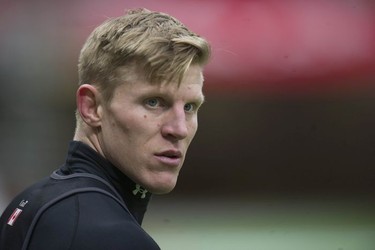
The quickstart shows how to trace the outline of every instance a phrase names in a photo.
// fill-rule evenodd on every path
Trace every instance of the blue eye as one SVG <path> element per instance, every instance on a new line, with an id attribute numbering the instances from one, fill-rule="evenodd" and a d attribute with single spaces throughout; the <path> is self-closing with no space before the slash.
<path id="1" fill-rule="evenodd" d="M 184 110 L 187 112 L 191 112 L 195 110 L 195 106 L 193 104 L 189 103 L 184 105 Z"/>
<path id="2" fill-rule="evenodd" d="M 151 98 L 146 100 L 146 105 L 150 106 L 151 107 L 155 107 L 159 105 L 160 105 L 160 101 L 156 98 Z"/>

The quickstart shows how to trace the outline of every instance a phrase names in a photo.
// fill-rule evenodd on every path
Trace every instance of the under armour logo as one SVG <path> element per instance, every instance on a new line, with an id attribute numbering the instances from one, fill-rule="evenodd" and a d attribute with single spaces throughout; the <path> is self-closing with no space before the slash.
<path id="1" fill-rule="evenodd" d="M 140 186 L 139 184 L 136 184 L 136 188 L 133 190 L 133 194 L 136 195 L 139 193 L 141 194 L 141 197 L 142 199 L 146 197 L 146 194 L 148 191 Z"/>

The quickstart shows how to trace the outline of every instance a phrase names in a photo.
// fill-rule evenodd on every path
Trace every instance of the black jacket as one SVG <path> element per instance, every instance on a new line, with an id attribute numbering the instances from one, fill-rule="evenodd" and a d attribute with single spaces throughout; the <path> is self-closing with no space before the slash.
<path id="1" fill-rule="evenodd" d="M 149 250 L 160 249 L 154 241 L 140 226 L 151 195 L 132 181 L 105 159 L 88 146 L 81 142 L 74 141 L 70 143 L 68 156 L 64 165 L 50 176 L 31 186 L 15 198 L 0 217 L 0 250 L 16 250 L 20 249 L 29 250 L 59 249 L 64 250 L 97 250 L 101 249 L 110 250 Z"/>

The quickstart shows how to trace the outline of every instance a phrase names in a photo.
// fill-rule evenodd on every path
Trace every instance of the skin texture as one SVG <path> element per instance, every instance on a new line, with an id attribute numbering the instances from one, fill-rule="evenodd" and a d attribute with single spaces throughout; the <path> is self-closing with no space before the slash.
<path id="1" fill-rule="evenodd" d="M 104 102 L 98 89 L 92 85 L 81 85 L 77 92 L 77 102 L 78 110 L 85 124 L 77 129 L 74 139 L 83 141 L 102 155 L 129 177 L 152 193 L 159 194 L 168 193 L 175 187 L 179 173 L 184 161 L 187 150 L 197 130 L 198 124 L 198 110 L 204 100 L 202 90 L 203 84 L 202 67 L 193 64 L 186 73 L 180 85 L 174 82 L 166 84 L 152 84 L 138 79 L 133 82 L 120 85 L 115 89 L 113 97 L 109 103 Z"/>

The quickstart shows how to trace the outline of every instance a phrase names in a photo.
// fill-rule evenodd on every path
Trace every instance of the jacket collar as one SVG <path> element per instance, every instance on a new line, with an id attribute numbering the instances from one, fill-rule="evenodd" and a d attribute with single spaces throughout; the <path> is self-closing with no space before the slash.
<path id="1" fill-rule="evenodd" d="M 149 202 L 151 198 L 151 194 L 129 178 L 102 156 L 89 146 L 79 141 L 72 141 L 69 145 L 68 153 L 65 164 L 60 169 L 59 174 L 66 175 L 77 173 L 89 173 L 101 177 L 112 185 L 122 197 L 131 213 L 140 224 L 141 224 Z"/>

